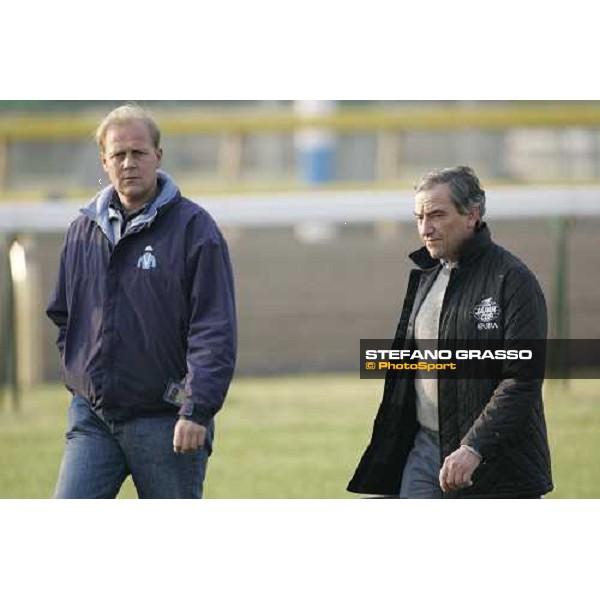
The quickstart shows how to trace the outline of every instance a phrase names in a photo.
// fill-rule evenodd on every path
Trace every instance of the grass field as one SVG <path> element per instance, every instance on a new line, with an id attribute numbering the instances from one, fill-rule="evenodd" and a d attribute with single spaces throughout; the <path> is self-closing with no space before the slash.
<path id="1" fill-rule="evenodd" d="M 361 380 L 354 375 L 312 375 L 280 378 L 239 378 L 232 385 L 225 407 L 218 417 L 215 451 L 210 461 L 205 487 L 205 498 L 356 498 L 344 490 L 367 441 L 382 389 L 383 381 Z M 51 498 L 63 448 L 68 395 L 60 386 L 44 386 L 24 394 L 20 411 L 15 413 L 6 401 L 0 410 L 0 498 Z M 547 498 L 600 498 L 600 449 L 597 443 L 600 427 L 600 383 L 596 380 L 572 380 L 566 388 L 555 381 L 545 385 L 545 399 L 556 490 Z M 120 494 L 120 498 L 136 498 L 136 493 L 128 479 Z"/>

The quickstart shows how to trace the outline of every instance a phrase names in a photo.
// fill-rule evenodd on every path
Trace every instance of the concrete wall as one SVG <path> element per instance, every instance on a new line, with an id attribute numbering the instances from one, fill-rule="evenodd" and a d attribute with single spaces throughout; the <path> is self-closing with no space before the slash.
<path id="1" fill-rule="evenodd" d="M 239 322 L 239 374 L 275 373 L 356 369 L 360 338 L 386 338 L 393 335 L 411 266 L 406 255 L 419 244 L 413 223 L 374 223 L 367 225 L 339 226 L 328 240 L 324 235 L 320 242 L 307 243 L 294 227 L 223 230 L 229 242 L 235 272 Z M 600 285 L 597 278 L 600 217 L 575 220 L 570 230 L 568 313 L 571 338 L 600 338 Z M 554 235 L 551 222 L 542 220 L 512 220 L 490 222 L 495 240 L 523 259 L 536 274 L 545 292 L 551 316 L 553 305 L 553 281 L 555 260 Z M 29 260 L 39 265 L 40 300 L 33 316 L 37 326 L 42 378 L 49 381 L 59 379 L 58 356 L 54 347 L 55 331 L 43 313 L 44 303 L 50 293 L 56 272 L 62 237 L 57 234 L 41 234 L 25 238 Z M 6 296 L 4 288 L 0 287 L 0 315 L 4 310 Z M 6 267 L 3 261 L 0 265 L 0 281 L 5 282 Z"/>

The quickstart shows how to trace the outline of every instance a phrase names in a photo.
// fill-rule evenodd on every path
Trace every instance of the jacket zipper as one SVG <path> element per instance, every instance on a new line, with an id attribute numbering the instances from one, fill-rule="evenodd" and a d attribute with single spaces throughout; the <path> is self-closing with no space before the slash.
<path id="1" fill-rule="evenodd" d="M 455 267 L 450 270 L 450 273 L 448 283 L 445 290 L 439 317 L 438 326 L 438 351 L 439 349 L 439 342 L 441 330 L 441 326 L 445 310 L 448 302 L 449 294 L 452 284 L 456 279 L 455 271 L 459 267 Z M 438 423 L 438 441 L 440 461 L 440 466 L 443 465 L 443 452 L 441 434 L 440 402 L 440 380 L 437 376 Z M 446 497 L 447 495 L 444 491 L 442 496 Z M 444 265 L 442 268 L 446 268 Z"/>

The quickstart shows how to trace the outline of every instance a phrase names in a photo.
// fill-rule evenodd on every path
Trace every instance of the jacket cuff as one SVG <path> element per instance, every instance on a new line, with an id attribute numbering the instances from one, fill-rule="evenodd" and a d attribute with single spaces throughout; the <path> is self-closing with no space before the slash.
<path id="1" fill-rule="evenodd" d="M 465 444 L 461 444 L 461 447 L 463 447 L 476 456 L 483 462 L 483 458 L 480 452 L 472 446 L 470 445 Z"/>
<path id="2" fill-rule="evenodd" d="M 464 446 L 473 451 L 481 458 L 482 464 L 487 459 L 489 459 L 491 454 L 493 453 L 490 448 L 486 447 L 482 448 L 482 444 L 475 441 L 474 436 L 466 435 L 460 442 L 460 446 L 463 447 Z"/>
<path id="3" fill-rule="evenodd" d="M 186 400 L 178 411 L 178 415 L 183 418 L 193 421 L 202 426 L 207 427 L 212 419 L 214 417 L 201 409 L 201 407 L 190 400 Z"/>

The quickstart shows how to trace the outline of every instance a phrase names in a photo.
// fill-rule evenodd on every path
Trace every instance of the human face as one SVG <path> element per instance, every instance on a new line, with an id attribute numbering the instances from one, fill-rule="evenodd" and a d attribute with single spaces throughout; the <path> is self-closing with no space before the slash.
<path id="1" fill-rule="evenodd" d="M 154 147 L 148 127 L 141 121 L 133 121 L 128 123 L 111 125 L 107 130 L 104 142 L 104 149 L 101 153 L 102 165 L 110 181 L 115 188 L 125 209 L 129 211 L 135 210 L 153 198 L 156 193 L 157 185 L 156 170 L 159 168 L 162 156 L 162 150 Z"/>
<path id="2" fill-rule="evenodd" d="M 424 190 L 416 194 L 415 201 L 415 214 L 419 235 L 427 248 L 432 258 L 453 262 L 458 260 L 461 247 L 473 234 L 480 214 L 477 209 L 466 215 L 460 214 L 451 199 L 449 184 L 438 184 L 428 190 Z"/>

